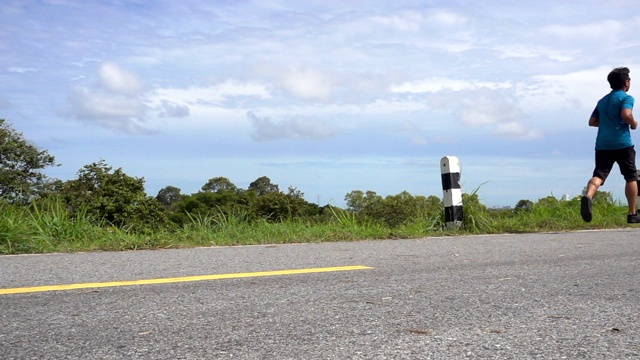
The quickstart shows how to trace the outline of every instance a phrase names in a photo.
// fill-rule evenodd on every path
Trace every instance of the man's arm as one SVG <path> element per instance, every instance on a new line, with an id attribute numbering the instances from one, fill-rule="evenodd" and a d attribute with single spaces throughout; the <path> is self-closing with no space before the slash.
<path id="1" fill-rule="evenodd" d="M 638 125 L 638 123 L 634 118 L 632 111 L 632 109 L 627 108 L 623 108 L 621 112 L 621 116 L 623 121 L 629 125 L 632 130 L 636 129 Z"/>
<path id="2" fill-rule="evenodd" d="M 590 126 L 595 127 L 599 127 L 599 111 L 597 106 L 596 106 L 593 111 L 588 123 L 589 125 Z"/>

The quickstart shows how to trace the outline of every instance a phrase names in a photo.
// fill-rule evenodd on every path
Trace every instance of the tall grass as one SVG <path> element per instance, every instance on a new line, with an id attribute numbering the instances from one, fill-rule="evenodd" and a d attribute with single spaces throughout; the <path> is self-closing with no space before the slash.
<path id="1" fill-rule="evenodd" d="M 149 238 L 137 233 L 131 229 L 116 228 L 96 219 L 90 218 L 85 210 L 81 209 L 73 215 L 67 211 L 59 199 L 53 198 L 36 201 L 26 206 L 0 202 L 0 254 L 37 253 L 80 251 L 103 250 L 121 250 L 153 247 L 159 241 L 150 241 Z"/>
<path id="2" fill-rule="evenodd" d="M 25 209 L 5 203 L 0 202 L 0 232 L 0 252 L 5 254 L 29 252 L 25 245 L 31 245 L 30 242 L 31 232 L 25 221 Z"/>
<path id="3" fill-rule="evenodd" d="M 57 199 L 41 200 L 26 206 L 0 202 L 0 254 L 6 254 L 167 248 L 201 246 L 219 246 L 308 242 L 351 241 L 370 239 L 389 239 L 468 234 L 513 233 L 613 228 L 626 227 L 626 206 L 606 201 L 594 202 L 594 220 L 590 223 L 584 223 L 580 217 L 579 198 L 563 201 L 536 203 L 530 209 L 518 210 L 490 209 L 482 205 L 475 192 L 464 198 L 464 221 L 460 229 L 445 229 L 443 211 L 416 213 L 414 217 L 397 226 L 391 227 L 383 222 L 361 216 L 339 208 L 329 207 L 323 218 L 294 219 L 277 222 L 253 218 L 241 210 L 224 211 L 220 209 L 210 214 L 189 214 L 187 223 L 178 228 L 168 228 L 151 231 L 134 227 L 118 228 L 92 218 L 84 211 L 80 210 L 71 215 Z"/>
<path id="4" fill-rule="evenodd" d="M 51 248 L 55 248 L 55 244 L 67 243 L 72 242 L 84 247 L 97 235 L 96 230 L 102 227 L 100 223 L 97 223 L 88 217 L 86 211 L 82 210 L 72 215 L 67 211 L 62 203 L 59 199 L 55 198 L 39 202 L 35 202 L 30 205 L 27 212 L 26 220 L 30 228 L 34 231 L 33 238 L 37 241 Z"/>

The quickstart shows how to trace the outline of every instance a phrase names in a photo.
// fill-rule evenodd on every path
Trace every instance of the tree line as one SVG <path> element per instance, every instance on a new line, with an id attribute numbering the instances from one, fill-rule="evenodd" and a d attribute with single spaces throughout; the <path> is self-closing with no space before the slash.
<path id="1" fill-rule="evenodd" d="M 71 216 L 81 214 L 95 219 L 97 223 L 140 231 L 145 231 L 163 228 L 179 227 L 202 218 L 223 219 L 231 215 L 250 221 L 280 222 L 298 219 L 320 222 L 347 214 L 357 215 L 358 221 L 379 221 L 391 227 L 399 226 L 417 216 L 438 217 L 442 215 L 442 200 L 435 196 L 414 196 L 406 191 L 399 194 L 383 197 L 372 191 L 353 190 L 344 196 L 348 208 L 343 209 L 328 205 L 323 206 L 305 201 L 303 192 L 291 186 L 284 192 L 266 176 L 259 177 L 245 189 L 237 186 L 226 177 L 219 176 L 209 179 L 197 193 L 183 195 L 178 187 L 168 186 L 161 189 L 155 197 L 147 195 L 144 188 L 144 179 L 127 175 L 121 168 L 115 169 L 103 160 L 86 165 L 78 171 L 75 178 L 67 181 L 48 178 L 42 171 L 48 167 L 57 166 L 54 156 L 34 145 L 4 120 L 0 118 L 0 200 L 6 202 L 25 205 L 53 200 L 61 201 Z"/>

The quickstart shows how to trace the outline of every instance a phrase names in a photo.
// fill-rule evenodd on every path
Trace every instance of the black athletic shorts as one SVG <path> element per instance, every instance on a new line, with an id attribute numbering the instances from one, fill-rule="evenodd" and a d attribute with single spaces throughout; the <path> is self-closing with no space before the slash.
<path id="1" fill-rule="evenodd" d="M 602 178 L 603 184 L 613 167 L 614 163 L 617 163 L 626 182 L 637 181 L 638 177 L 635 161 L 636 154 L 634 146 L 616 150 L 595 150 L 595 168 L 593 174 L 594 177 Z"/>

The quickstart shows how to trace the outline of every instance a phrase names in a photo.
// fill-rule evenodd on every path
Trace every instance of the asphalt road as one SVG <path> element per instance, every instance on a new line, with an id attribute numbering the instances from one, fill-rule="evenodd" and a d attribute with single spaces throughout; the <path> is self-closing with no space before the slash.
<path id="1" fill-rule="evenodd" d="M 0 256 L 0 325 L 0 359 L 602 359 L 640 359 L 640 228 L 627 230 L 435 238 L 361 242 L 208 248 L 177 250 L 12 256 Z M 17 289 L 50 285 L 98 283 L 110 282 L 108 287 L 39 292 L 11 293 Z M 281 270 L 322 268 L 359 265 L 370 267 L 365 269 L 259 276 L 251 273 Z M 247 277 L 180 282 L 175 279 L 190 276 L 242 273 Z M 125 286 L 117 281 L 173 278 L 165 283 Z"/>

